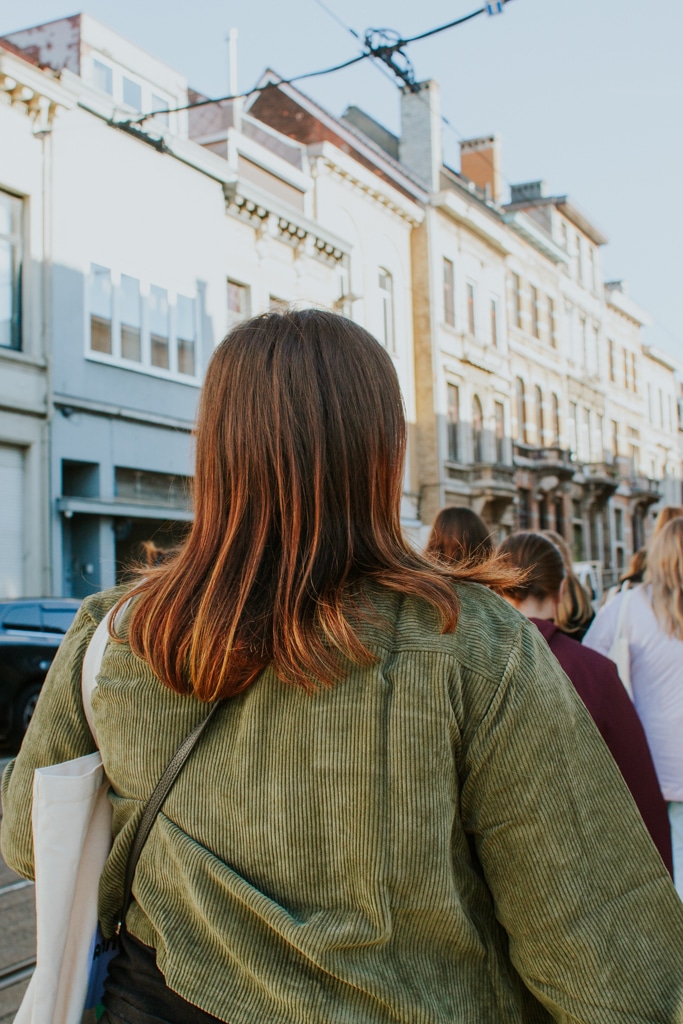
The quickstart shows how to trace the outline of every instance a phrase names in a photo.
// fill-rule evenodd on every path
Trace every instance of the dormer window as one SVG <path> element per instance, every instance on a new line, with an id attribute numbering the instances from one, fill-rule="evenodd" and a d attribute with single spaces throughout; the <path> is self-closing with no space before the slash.
<path id="1" fill-rule="evenodd" d="M 125 105 L 131 107 L 137 112 L 141 112 L 142 106 L 142 90 L 140 84 L 131 79 L 123 75 L 123 101 Z"/>
<path id="2" fill-rule="evenodd" d="M 111 67 L 97 59 L 93 59 L 93 70 L 92 79 L 95 87 L 108 94 L 113 96 L 113 72 Z"/>

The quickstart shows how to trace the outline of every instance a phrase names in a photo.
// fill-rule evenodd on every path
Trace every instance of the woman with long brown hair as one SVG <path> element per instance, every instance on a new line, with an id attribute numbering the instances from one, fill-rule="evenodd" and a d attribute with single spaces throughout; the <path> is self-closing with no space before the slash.
<path id="1" fill-rule="evenodd" d="M 541 533 L 554 543 L 562 555 L 565 567 L 566 580 L 555 620 L 558 627 L 561 631 L 579 642 L 583 639 L 595 616 L 589 593 L 574 572 L 571 552 L 565 539 L 555 531 L 542 529 Z"/>
<path id="2" fill-rule="evenodd" d="M 94 750 L 80 695 L 81 661 L 98 622 L 113 605 L 121 609 L 93 698 L 94 722 L 113 800 L 113 846 L 100 884 L 100 920 L 107 935 L 123 917 L 122 951 L 111 965 L 104 1021 L 122 1023 L 432 1024 L 569 1021 L 611 1024 L 678 1021 L 683 997 L 683 910 L 627 791 L 588 714 L 533 627 L 483 585 L 509 585 L 512 573 L 495 560 L 461 570 L 436 564 L 413 551 L 401 533 L 399 513 L 407 438 L 400 391 L 390 355 L 356 323 L 314 310 L 261 316 L 234 327 L 211 358 L 200 403 L 196 440 L 195 521 L 177 555 L 147 570 L 133 587 L 87 598 L 51 669 L 20 753 L 4 775 L 3 852 L 10 867 L 32 876 L 31 794 L 34 769 Z M 156 818 L 135 870 L 129 909 L 123 908 L 124 876 L 143 806 L 183 738 L 218 707 Z"/>
<path id="3" fill-rule="evenodd" d="M 481 517 L 473 510 L 465 506 L 452 506 L 441 509 L 436 515 L 426 548 L 427 553 L 448 564 L 458 564 L 471 561 L 482 562 L 490 558 L 495 550 L 490 531 Z"/>

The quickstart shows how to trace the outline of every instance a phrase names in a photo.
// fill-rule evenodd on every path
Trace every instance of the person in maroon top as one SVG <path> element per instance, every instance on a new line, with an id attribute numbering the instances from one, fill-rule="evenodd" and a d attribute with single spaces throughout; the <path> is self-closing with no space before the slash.
<path id="1" fill-rule="evenodd" d="M 501 595 L 533 622 L 544 637 L 590 713 L 621 772 L 655 844 L 669 872 L 673 873 L 670 831 L 666 804 L 661 793 L 644 731 L 635 709 L 619 678 L 615 664 L 608 658 L 586 647 L 560 631 L 553 621 L 560 601 L 565 575 L 563 558 L 557 547 L 543 535 L 531 532 L 522 532 L 509 536 L 499 547 L 497 552 L 526 573 L 523 584 Z"/>

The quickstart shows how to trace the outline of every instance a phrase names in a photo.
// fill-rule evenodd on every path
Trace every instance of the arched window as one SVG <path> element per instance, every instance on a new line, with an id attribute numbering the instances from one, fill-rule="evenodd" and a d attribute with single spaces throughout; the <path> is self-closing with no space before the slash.
<path id="1" fill-rule="evenodd" d="M 536 429 L 536 442 L 538 447 L 543 447 L 544 441 L 544 428 L 543 397 L 541 387 L 537 386 L 534 388 L 535 394 Z"/>
<path id="2" fill-rule="evenodd" d="M 472 408 L 472 451 L 474 464 L 483 462 L 483 412 L 481 403 L 479 398 L 475 395 L 473 399 Z"/>
<path id="3" fill-rule="evenodd" d="M 553 442 L 556 446 L 560 444 L 561 431 L 560 418 L 560 406 L 558 394 L 553 393 L 552 398 L 552 420 Z"/>
<path id="4" fill-rule="evenodd" d="M 515 382 L 516 410 L 516 418 L 517 422 L 516 437 L 517 441 L 527 443 L 526 414 L 525 385 L 522 379 L 518 377 Z"/>
<path id="5" fill-rule="evenodd" d="M 393 278 L 390 272 L 383 268 L 379 269 L 379 281 L 381 308 L 381 341 L 389 352 L 395 352 L 394 311 L 393 286 Z"/>

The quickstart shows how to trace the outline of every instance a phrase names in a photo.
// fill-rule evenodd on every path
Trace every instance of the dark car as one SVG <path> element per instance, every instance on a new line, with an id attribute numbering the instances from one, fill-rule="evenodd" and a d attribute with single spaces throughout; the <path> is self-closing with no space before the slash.
<path id="1" fill-rule="evenodd" d="M 14 601 L 0 601 L 0 740 L 20 741 L 27 728 L 45 677 L 63 637 L 73 620 L 81 602 L 74 599 L 45 598 L 41 599 L 22 599 Z"/>

